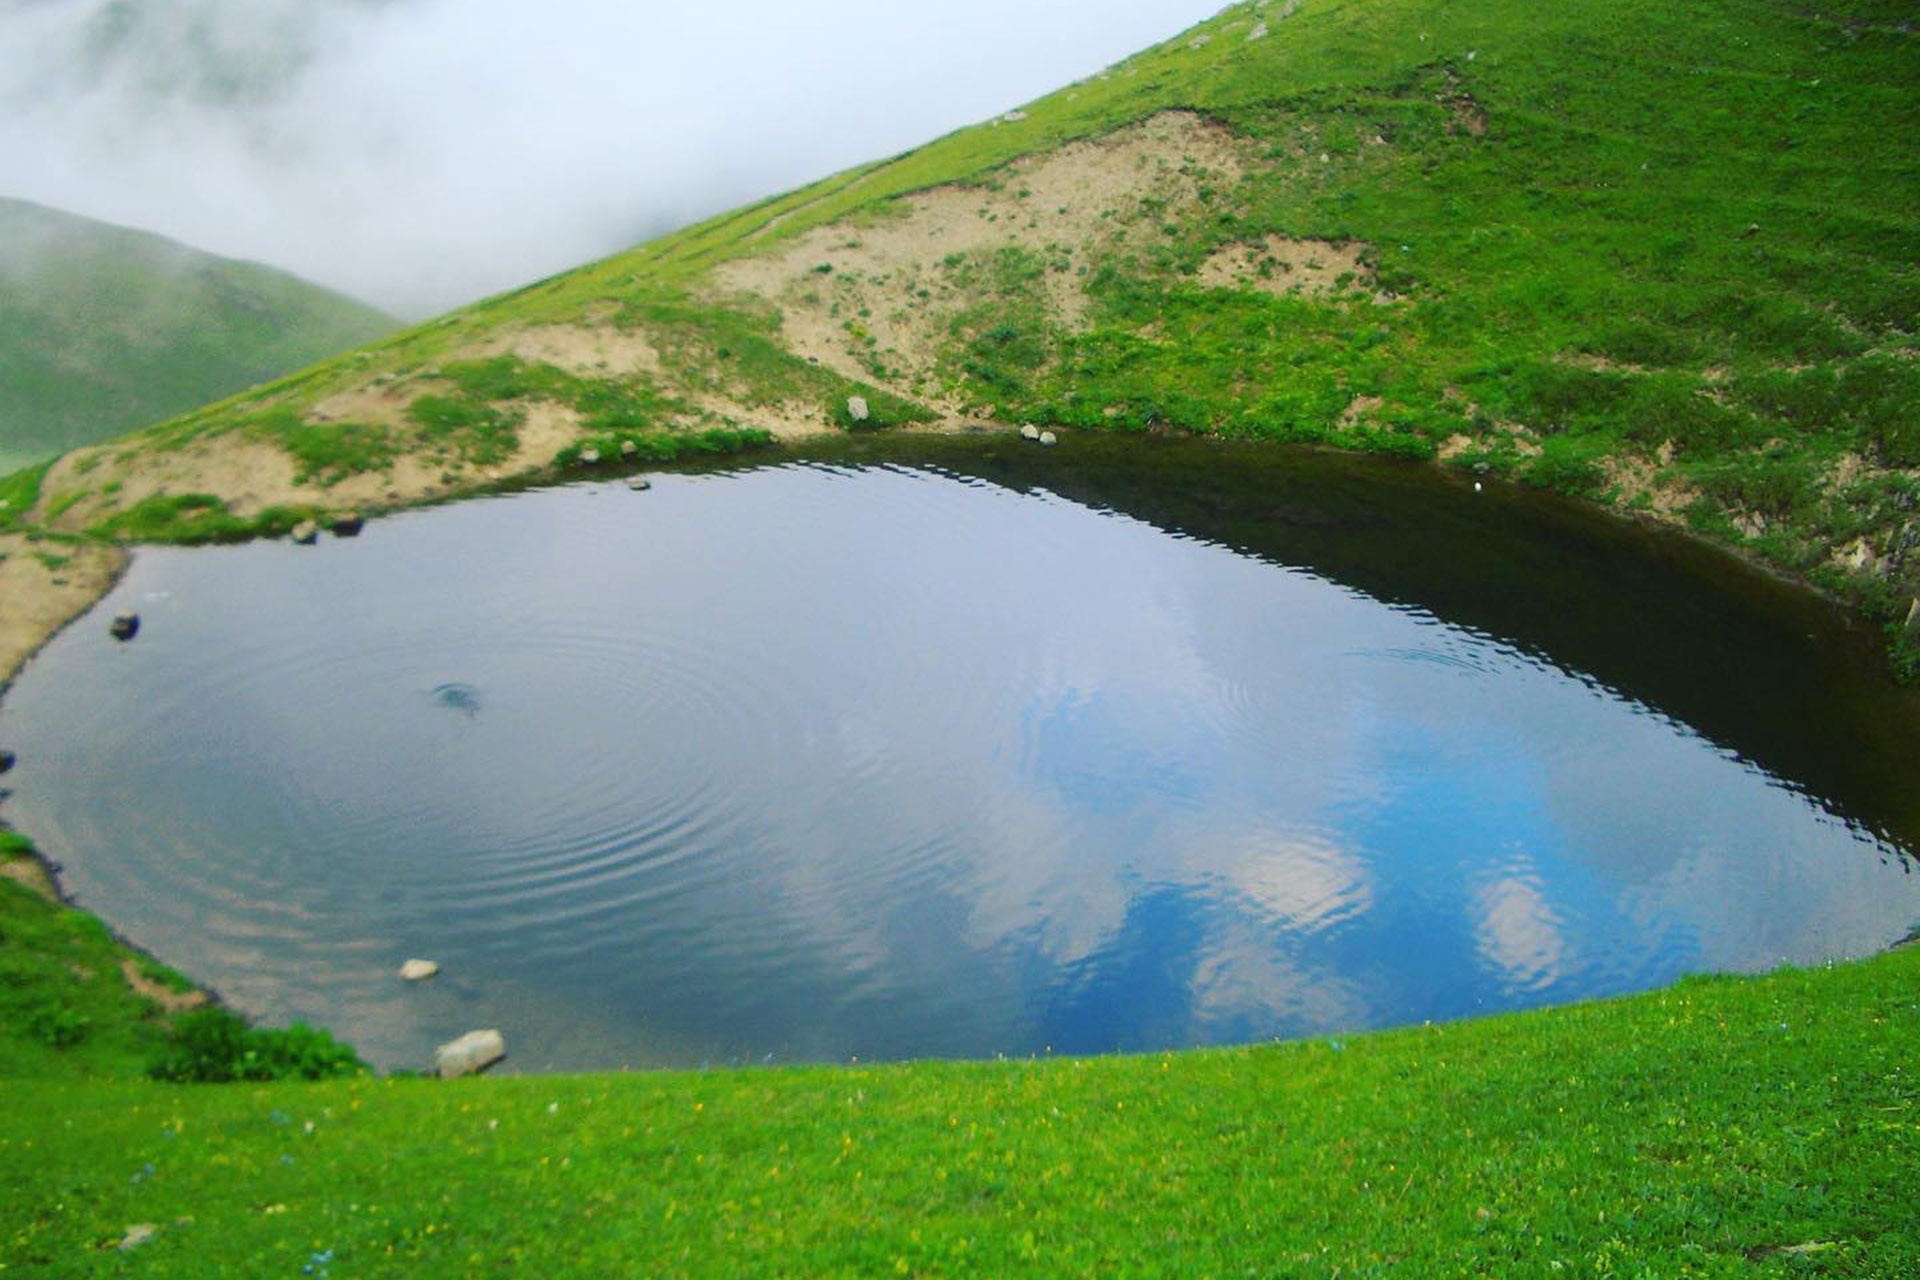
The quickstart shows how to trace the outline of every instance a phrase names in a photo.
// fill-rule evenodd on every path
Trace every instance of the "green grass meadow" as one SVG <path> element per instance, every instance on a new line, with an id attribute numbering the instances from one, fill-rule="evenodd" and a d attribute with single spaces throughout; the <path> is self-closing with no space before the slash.
<path id="1" fill-rule="evenodd" d="M 1920 1155 L 1920 948 L 1864 962 L 1746 979 L 1695 979 L 1643 996 L 1473 1022 L 1250 1048 L 1136 1057 L 432 1081 L 365 1077 L 330 1082 L 185 1086 L 43 1074 L 0 1081 L 0 1201 L 7 1205 L 0 1258 L 12 1273 L 38 1275 L 919 1275 L 1911 1277 L 1920 1257 L 1914 1185 Z M 153 1228 L 146 1242 L 121 1248 L 133 1227 Z"/>

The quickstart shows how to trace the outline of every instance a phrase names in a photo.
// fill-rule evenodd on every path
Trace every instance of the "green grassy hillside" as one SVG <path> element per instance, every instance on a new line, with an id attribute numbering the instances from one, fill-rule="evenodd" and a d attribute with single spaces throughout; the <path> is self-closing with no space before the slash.
<path id="1" fill-rule="evenodd" d="M 1871 614 L 1898 622 L 1920 589 L 1920 339 L 1920 157 L 1904 143 L 1920 126 L 1920 40 L 1902 0 L 1576 0 L 1553 6 L 1425 0 L 1292 0 L 1236 5 L 1195 30 L 1005 117 L 434 322 L 278 385 L 73 460 L 49 477 L 42 516 L 64 529 L 180 536 L 194 520 L 236 529 L 274 505 L 407 504 L 539 469 L 584 440 L 764 429 L 781 436 L 850 426 L 849 395 L 868 400 L 867 425 L 983 422 L 1113 430 L 1184 429 L 1431 456 L 1678 522 L 1857 598 Z M 191 489 L 211 499 L 183 511 L 172 498 Z"/>
<path id="2" fill-rule="evenodd" d="M 234 393 L 388 332 L 396 323 L 373 309 L 270 268 L 210 256 L 161 238 L 15 200 L 0 199 L 0 471 L 112 436 Z"/>

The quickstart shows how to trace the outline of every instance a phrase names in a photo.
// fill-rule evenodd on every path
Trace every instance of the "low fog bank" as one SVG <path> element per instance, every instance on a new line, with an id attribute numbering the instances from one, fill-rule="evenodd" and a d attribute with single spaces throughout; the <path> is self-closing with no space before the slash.
<path id="1" fill-rule="evenodd" d="M 693 8 L 596 0 L 33 0 L 0 0 L 0 193 L 160 233 L 220 254 L 272 263 L 405 316 L 418 317 L 582 263 L 689 221 L 913 145 L 1016 106 L 1171 35 L 1220 8 L 1220 0 L 959 0 L 936 9 L 866 0 L 795 6 L 764 0 L 715 0 Z"/>

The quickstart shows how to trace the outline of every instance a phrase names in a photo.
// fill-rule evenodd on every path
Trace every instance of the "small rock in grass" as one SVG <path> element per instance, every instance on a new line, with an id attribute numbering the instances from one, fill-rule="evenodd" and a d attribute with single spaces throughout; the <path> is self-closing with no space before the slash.
<path id="1" fill-rule="evenodd" d="M 318 541 L 319 528 L 316 522 L 311 520 L 303 520 L 294 525 L 290 534 L 292 541 L 301 545 L 311 545 Z"/>
<path id="2" fill-rule="evenodd" d="M 1031 423 L 1021 425 L 1020 432 L 1021 438 L 1028 441 L 1039 441 L 1041 433 L 1039 429 Z"/>
<path id="3" fill-rule="evenodd" d="M 115 615 L 110 624 L 109 630 L 112 637 L 122 641 L 130 640 L 137 634 L 140 627 L 140 619 L 137 613 L 130 611 L 123 611 Z"/>
<path id="4" fill-rule="evenodd" d="M 440 972 L 440 966 L 434 961 L 414 958 L 406 960 L 400 968 L 399 975 L 402 979 L 411 982 L 417 982 L 432 978 Z"/>
<path id="5" fill-rule="evenodd" d="M 437 1074 L 443 1079 L 450 1079 L 483 1071 L 506 1056 L 504 1037 L 499 1030 L 473 1030 L 435 1050 L 435 1065 Z"/>
<path id="6" fill-rule="evenodd" d="M 597 448 L 588 447 L 581 450 L 578 461 L 584 466 L 597 466 L 601 460 L 601 456 Z"/>
<path id="7" fill-rule="evenodd" d="M 632 460 L 638 453 L 637 443 L 631 439 L 624 439 L 620 445 L 620 453 L 623 459 Z"/>
<path id="8" fill-rule="evenodd" d="M 1053 431 L 1042 431 L 1039 435 L 1038 440 L 1039 444 L 1044 447 L 1054 447 L 1058 442 L 1058 437 Z"/>
<path id="9" fill-rule="evenodd" d="M 120 1251 L 129 1251 L 151 1241 L 157 1233 L 158 1229 L 153 1223 L 139 1223 L 128 1226 L 124 1235 L 117 1247 Z"/>
<path id="10" fill-rule="evenodd" d="M 868 403 L 862 396 L 852 396 L 847 399 L 847 411 L 850 419 L 857 424 L 869 420 L 870 412 Z"/>

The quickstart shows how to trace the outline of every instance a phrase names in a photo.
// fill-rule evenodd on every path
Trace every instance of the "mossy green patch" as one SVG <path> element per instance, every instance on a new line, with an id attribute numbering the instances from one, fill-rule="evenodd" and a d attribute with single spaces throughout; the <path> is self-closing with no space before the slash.
<path id="1" fill-rule="evenodd" d="M 191 494 L 150 496 L 90 528 L 90 536 L 118 541 L 193 544 L 243 541 L 254 537 L 284 535 L 302 520 L 316 517 L 317 507 L 273 506 L 250 518 L 234 515 L 217 495 Z"/>

